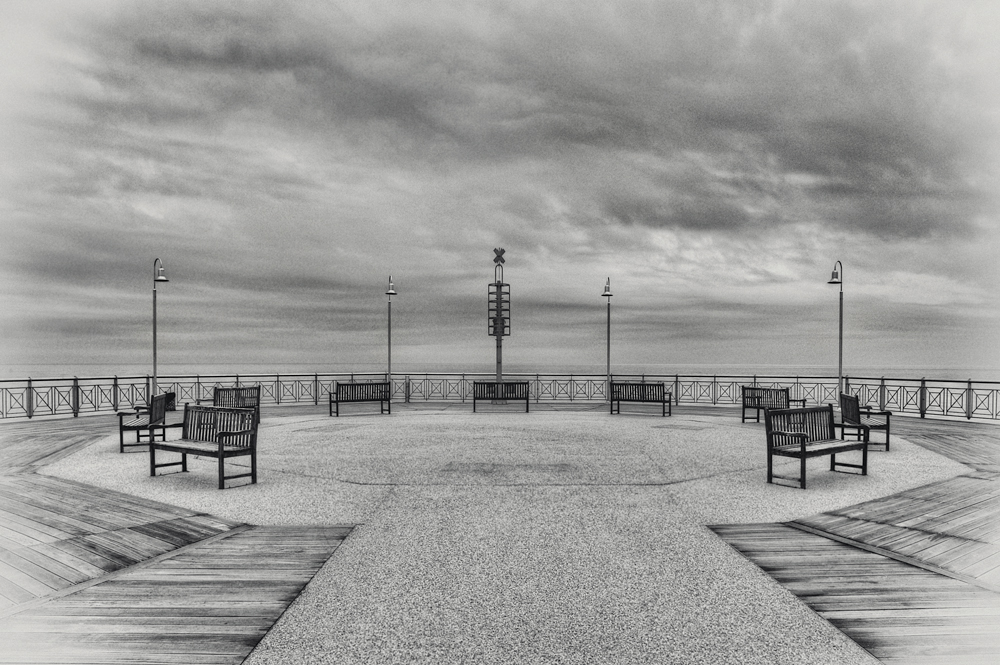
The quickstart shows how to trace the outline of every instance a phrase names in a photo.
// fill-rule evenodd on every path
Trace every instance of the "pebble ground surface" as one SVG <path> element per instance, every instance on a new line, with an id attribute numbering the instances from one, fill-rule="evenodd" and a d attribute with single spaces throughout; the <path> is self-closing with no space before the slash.
<path id="1" fill-rule="evenodd" d="M 967 468 L 894 436 L 891 453 L 870 452 L 868 477 L 828 471 L 828 457 L 809 460 L 808 490 L 766 484 L 764 425 L 740 422 L 738 409 L 676 411 L 671 418 L 638 404 L 612 417 L 605 408 L 536 408 L 526 414 L 515 405 L 481 407 L 481 413 L 457 404 L 395 405 L 391 415 L 380 416 L 370 405 L 350 405 L 338 419 L 313 406 L 265 409 L 259 432 L 259 483 L 217 491 L 214 460 L 192 460 L 189 472 L 149 478 L 147 453 L 118 454 L 116 428 L 103 440 L 45 469 L 47 473 L 251 524 L 358 525 L 247 659 L 246 665 L 332 663 L 530 663 L 855 664 L 879 662 L 712 533 L 705 525 L 785 521 L 862 502 L 963 473 Z M 778 469 L 795 476 L 798 462 L 783 462 Z"/>

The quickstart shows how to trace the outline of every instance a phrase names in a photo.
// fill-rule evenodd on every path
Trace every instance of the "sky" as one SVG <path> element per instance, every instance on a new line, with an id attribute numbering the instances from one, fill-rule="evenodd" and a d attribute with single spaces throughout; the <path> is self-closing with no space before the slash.
<path id="1" fill-rule="evenodd" d="M 992 0 L 489 1 L 273 0 L 230 1 L 2 0 L 0 27 L 0 373 L 11 378 L 74 367 L 147 368 L 152 362 L 152 264 L 159 257 L 170 281 L 157 285 L 157 359 L 169 368 L 221 365 L 260 371 L 384 368 L 387 359 L 388 279 L 393 276 L 392 357 L 394 368 L 493 370 L 496 342 L 487 335 L 487 285 L 494 280 L 493 248 L 505 248 L 504 278 L 511 288 L 511 336 L 504 339 L 504 368 L 545 371 L 572 366 L 604 371 L 607 337 L 606 279 L 611 281 L 612 368 L 815 367 L 837 374 L 839 287 L 827 284 L 836 261 L 843 263 L 845 371 L 864 376 L 890 367 L 916 377 L 954 370 L 979 380 L 1000 374 L 1000 38 L 1000 4 Z"/>

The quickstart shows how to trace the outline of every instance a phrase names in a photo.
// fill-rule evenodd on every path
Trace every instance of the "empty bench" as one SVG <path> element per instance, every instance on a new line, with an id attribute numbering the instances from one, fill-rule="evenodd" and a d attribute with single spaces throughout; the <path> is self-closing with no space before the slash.
<path id="1" fill-rule="evenodd" d="M 821 407 L 786 409 L 765 409 L 765 422 L 767 446 L 767 482 L 772 483 L 774 478 L 798 482 L 802 489 L 806 489 L 806 462 L 807 458 L 830 455 L 830 471 L 840 471 L 840 466 L 860 470 L 862 475 L 867 475 L 867 462 L 868 442 L 867 438 L 857 441 L 844 441 L 836 437 L 832 404 Z M 773 460 L 775 456 L 795 458 L 800 460 L 799 479 L 773 474 Z M 836 461 L 836 454 L 849 451 L 862 451 L 862 461 L 861 465 Z"/>
<path id="2" fill-rule="evenodd" d="M 165 418 L 169 397 L 167 393 L 153 396 L 147 409 L 138 409 L 134 412 L 121 412 L 117 414 L 119 418 L 120 452 L 124 453 L 126 447 L 144 446 L 154 440 L 158 429 L 161 439 L 165 439 Z M 136 435 L 135 442 L 125 443 L 125 431 L 134 431 Z"/>
<path id="3" fill-rule="evenodd" d="M 329 394 L 329 416 L 339 416 L 339 404 L 346 403 L 379 402 L 380 414 L 387 412 L 391 415 L 391 393 L 390 382 L 336 383 L 334 391 Z"/>
<path id="4" fill-rule="evenodd" d="M 251 483 L 257 483 L 256 449 L 257 445 L 257 421 L 253 409 L 243 409 L 185 404 L 181 440 L 149 442 L 150 475 L 155 476 L 158 469 L 180 466 L 182 471 L 187 472 L 187 456 L 208 457 L 218 459 L 218 488 L 225 489 L 225 481 L 247 477 L 251 478 Z M 242 456 L 250 456 L 250 470 L 246 472 L 225 476 L 225 459 Z M 181 453 L 180 461 L 156 463 L 156 451 Z"/>
<path id="5" fill-rule="evenodd" d="M 889 451 L 890 437 L 890 418 L 892 414 L 890 411 L 876 411 L 869 407 L 862 407 L 857 396 L 841 393 L 839 398 L 841 415 L 841 438 L 845 439 L 845 430 L 852 429 L 857 439 L 865 438 L 871 444 L 876 443 L 870 440 L 870 431 L 875 430 L 885 431 L 885 451 Z"/>
<path id="6" fill-rule="evenodd" d="M 753 386 L 741 386 L 741 393 L 742 411 L 741 422 L 746 422 L 747 409 L 755 410 L 756 422 L 760 422 L 760 411 L 768 409 L 789 409 L 795 404 L 805 407 L 806 399 L 790 399 L 788 388 L 769 388 Z"/>
<path id="7" fill-rule="evenodd" d="M 611 382 L 610 414 L 616 413 L 615 406 L 616 401 L 618 405 L 617 413 L 621 413 L 621 402 L 650 403 L 661 404 L 661 412 L 662 416 L 672 415 L 672 393 L 666 391 L 664 383 Z"/>
<path id="8" fill-rule="evenodd" d="M 248 408 L 254 410 L 255 423 L 260 424 L 260 385 L 253 386 L 227 387 L 217 387 L 213 388 L 212 406 L 228 408 Z M 210 401 L 201 398 L 198 403 Z"/>
<path id="9" fill-rule="evenodd" d="M 525 411 L 529 413 L 529 385 L 528 381 L 520 382 L 501 382 L 473 381 L 473 411 L 476 412 L 476 402 L 486 400 L 499 402 L 514 401 L 525 401 Z"/>

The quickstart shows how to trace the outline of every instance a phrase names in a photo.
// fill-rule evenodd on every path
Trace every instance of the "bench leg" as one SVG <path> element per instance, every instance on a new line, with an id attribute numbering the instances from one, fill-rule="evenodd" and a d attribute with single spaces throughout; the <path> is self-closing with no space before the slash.
<path id="1" fill-rule="evenodd" d="M 806 489 L 806 458 L 803 456 L 800 460 L 800 486 L 802 489 Z"/>
<path id="2" fill-rule="evenodd" d="M 219 454 L 218 461 L 218 489 L 224 489 L 224 482 L 225 478 L 224 473 L 224 455 Z"/>
<path id="3" fill-rule="evenodd" d="M 157 475 L 155 473 L 156 466 L 155 461 L 155 448 L 152 446 L 149 447 L 150 461 L 150 477 Z"/>
<path id="4" fill-rule="evenodd" d="M 767 483 L 773 483 L 773 456 L 769 451 L 767 458 Z"/>
<path id="5" fill-rule="evenodd" d="M 867 466 L 868 446 L 866 445 L 862 450 L 862 475 L 867 475 Z"/>
<path id="6" fill-rule="evenodd" d="M 257 467 L 256 452 L 254 451 L 250 454 L 251 460 L 251 483 L 256 485 L 257 481 Z"/>

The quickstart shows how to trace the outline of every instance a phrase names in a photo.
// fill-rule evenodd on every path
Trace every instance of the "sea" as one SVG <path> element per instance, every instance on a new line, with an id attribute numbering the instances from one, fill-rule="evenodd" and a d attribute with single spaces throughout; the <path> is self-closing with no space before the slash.
<path id="1" fill-rule="evenodd" d="M 379 374 L 387 372 L 385 364 L 363 363 L 261 363 L 227 364 L 180 364 L 160 363 L 157 369 L 158 376 L 233 376 L 319 374 Z M 827 365 L 703 364 L 612 364 L 611 373 L 619 375 L 744 376 L 805 377 L 836 377 L 838 368 Z M 16 364 L 0 365 L 0 380 L 78 378 L 130 377 L 152 375 L 152 365 L 62 364 Z M 863 378 L 910 379 L 987 382 L 1000 382 L 1000 367 L 921 367 L 917 366 L 855 367 L 846 366 L 844 375 Z M 426 373 L 467 374 L 495 374 L 495 363 L 480 363 L 463 365 L 435 363 L 425 364 L 393 363 L 392 374 L 418 376 Z M 530 364 L 503 363 L 504 374 L 585 375 L 604 375 L 607 370 L 605 365 Z"/>

